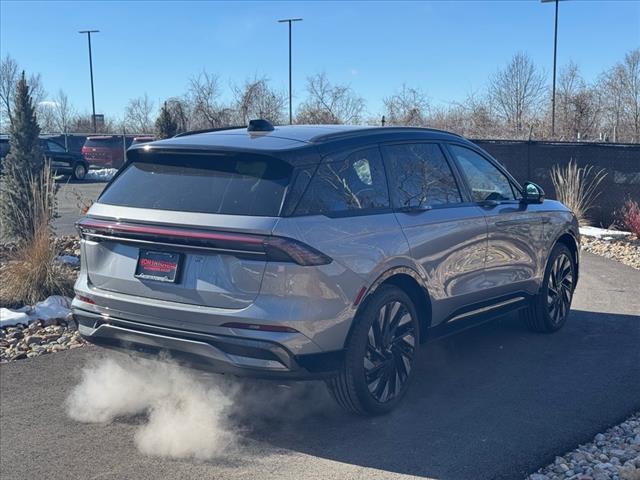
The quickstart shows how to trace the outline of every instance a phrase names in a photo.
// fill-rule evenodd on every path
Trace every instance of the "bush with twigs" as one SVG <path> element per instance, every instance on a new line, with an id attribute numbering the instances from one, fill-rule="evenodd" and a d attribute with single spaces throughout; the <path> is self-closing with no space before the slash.
<path id="1" fill-rule="evenodd" d="M 574 160 L 570 160 L 566 166 L 554 165 L 551 170 L 551 179 L 555 189 L 556 194 L 556 198 L 573 211 L 581 225 L 589 225 L 590 221 L 588 215 L 593 208 L 595 202 L 600 194 L 598 187 L 607 175 L 604 169 L 596 170 L 591 164 L 584 167 L 578 167 Z"/>
<path id="2" fill-rule="evenodd" d="M 621 211 L 622 225 L 625 229 L 632 233 L 638 238 L 640 239 L 640 205 L 634 200 L 628 199 L 625 203 Z"/>

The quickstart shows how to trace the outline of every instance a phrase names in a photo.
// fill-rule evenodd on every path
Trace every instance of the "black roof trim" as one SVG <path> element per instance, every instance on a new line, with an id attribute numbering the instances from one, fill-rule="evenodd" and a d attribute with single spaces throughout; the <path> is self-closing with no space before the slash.
<path id="1" fill-rule="evenodd" d="M 343 139 L 373 135 L 378 135 L 386 133 L 436 133 L 464 139 L 461 135 L 443 130 L 421 127 L 404 127 L 400 126 L 380 127 L 365 127 L 345 130 L 328 133 L 324 133 L 311 138 L 309 141 L 312 143 L 323 143 Z"/>
<path id="2" fill-rule="evenodd" d="M 177 134 L 171 138 L 175 138 L 193 135 L 205 133 L 215 132 L 229 130 L 244 129 L 248 127 L 244 126 L 229 126 L 227 127 L 220 127 L 194 130 L 183 132 Z"/>

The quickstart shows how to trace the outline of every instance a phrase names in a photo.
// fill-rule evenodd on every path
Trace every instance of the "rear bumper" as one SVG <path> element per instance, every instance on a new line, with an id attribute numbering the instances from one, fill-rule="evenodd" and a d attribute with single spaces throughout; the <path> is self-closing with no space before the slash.
<path id="1" fill-rule="evenodd" d="M 191 332 L 163 327 L 151 326 L 88 311 L 73 307 L 72 314 L 77 323 L 81 336 L 89 342 L 103 347 L 131 352 L 136 352 L 155 358 L 165 351 L 173 359 L 190 367 L 211 372 L 258 378 L 276 378 L 296 380 L 324 378 L 334 375 L 340 367 L 342 360 L 342 351 L 300 355 L 294 355 L 285 347 L 274 342 L 246 338 Z"/>

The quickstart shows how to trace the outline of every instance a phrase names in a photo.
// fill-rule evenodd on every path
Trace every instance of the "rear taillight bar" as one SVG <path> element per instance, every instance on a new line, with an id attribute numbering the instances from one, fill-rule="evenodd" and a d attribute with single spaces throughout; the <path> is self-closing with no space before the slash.
<path id="1" fill-rule="evenodd" d="M 268 260 L 275 261 L 292 262 L 305 266 L 322 265 L 331 263 L 332 259 L 306 244 L 290 238 L 265 235 L 244 234 L 231 232 L 213 231 L 139 224 L 95 219 L 86 217 L 82 219 L 75 224 L 82 238 L 103 239 L 110 239 L 134 242 L 138 241 L 152 244 L 156 242 L 163 245 L 172 245 L 188 247 L 204 248 L 232 253 L 244 254 L 258 254 L 266 256 Z"/>

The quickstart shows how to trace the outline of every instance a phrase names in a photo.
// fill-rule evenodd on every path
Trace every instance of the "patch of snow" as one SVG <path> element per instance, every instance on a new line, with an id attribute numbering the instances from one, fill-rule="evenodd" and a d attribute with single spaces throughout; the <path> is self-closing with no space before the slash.
<path id="1" fill-rule="evenodd" d="M 629 236 L 631 232 L 620 231 L 616 230 L 612 230 L 589 226 L 579 228 L 581 235 L 605 239 L 610 239 L 616 237 L 620 238 L 621 237 Z"/>
<path id="2" fill-rule="evenodd" d="M 76 256 L 72 255 L 61 255 L 56 258 L 57 261 L 61 263 L 66 264 L 73 266 L 79 266 L 80 264 L 80 258 Z"/>
<path id="3" fill-rule="evenodd" d="M 29 307 L 24 307 L 17 310 L 13 310 L 5 308 L 0 308 L 0 328 L 3 328 L 11 326 L 20 325 L 18 324 L 27 325 L 30 320 L 29 314 L 25 313 Z"/>
<path id="4" fill-rule="evenodd" d="M 56 319 L 64 319 L 70 312 L 71 299 L 67 297 L 55 295 L 47 298 L 46 300 L 39 302 L 34 306 L 26 306 L 15 310 L 4 308 L 0 308 L 0 328 L 4 328 L 21 324 L 26 325 L 37 320 L 41 320 L 46 324 Z"/>
<path id="5" fill-rule="evenodd" d="M 85 179 L 90 180 L 99 180 L 106 181 L 111 180 L 116 173 L 117 173 L 118 169 L 112 168 L 102 168 L 104 169 L 90 170 L 86 173 Z"/>

